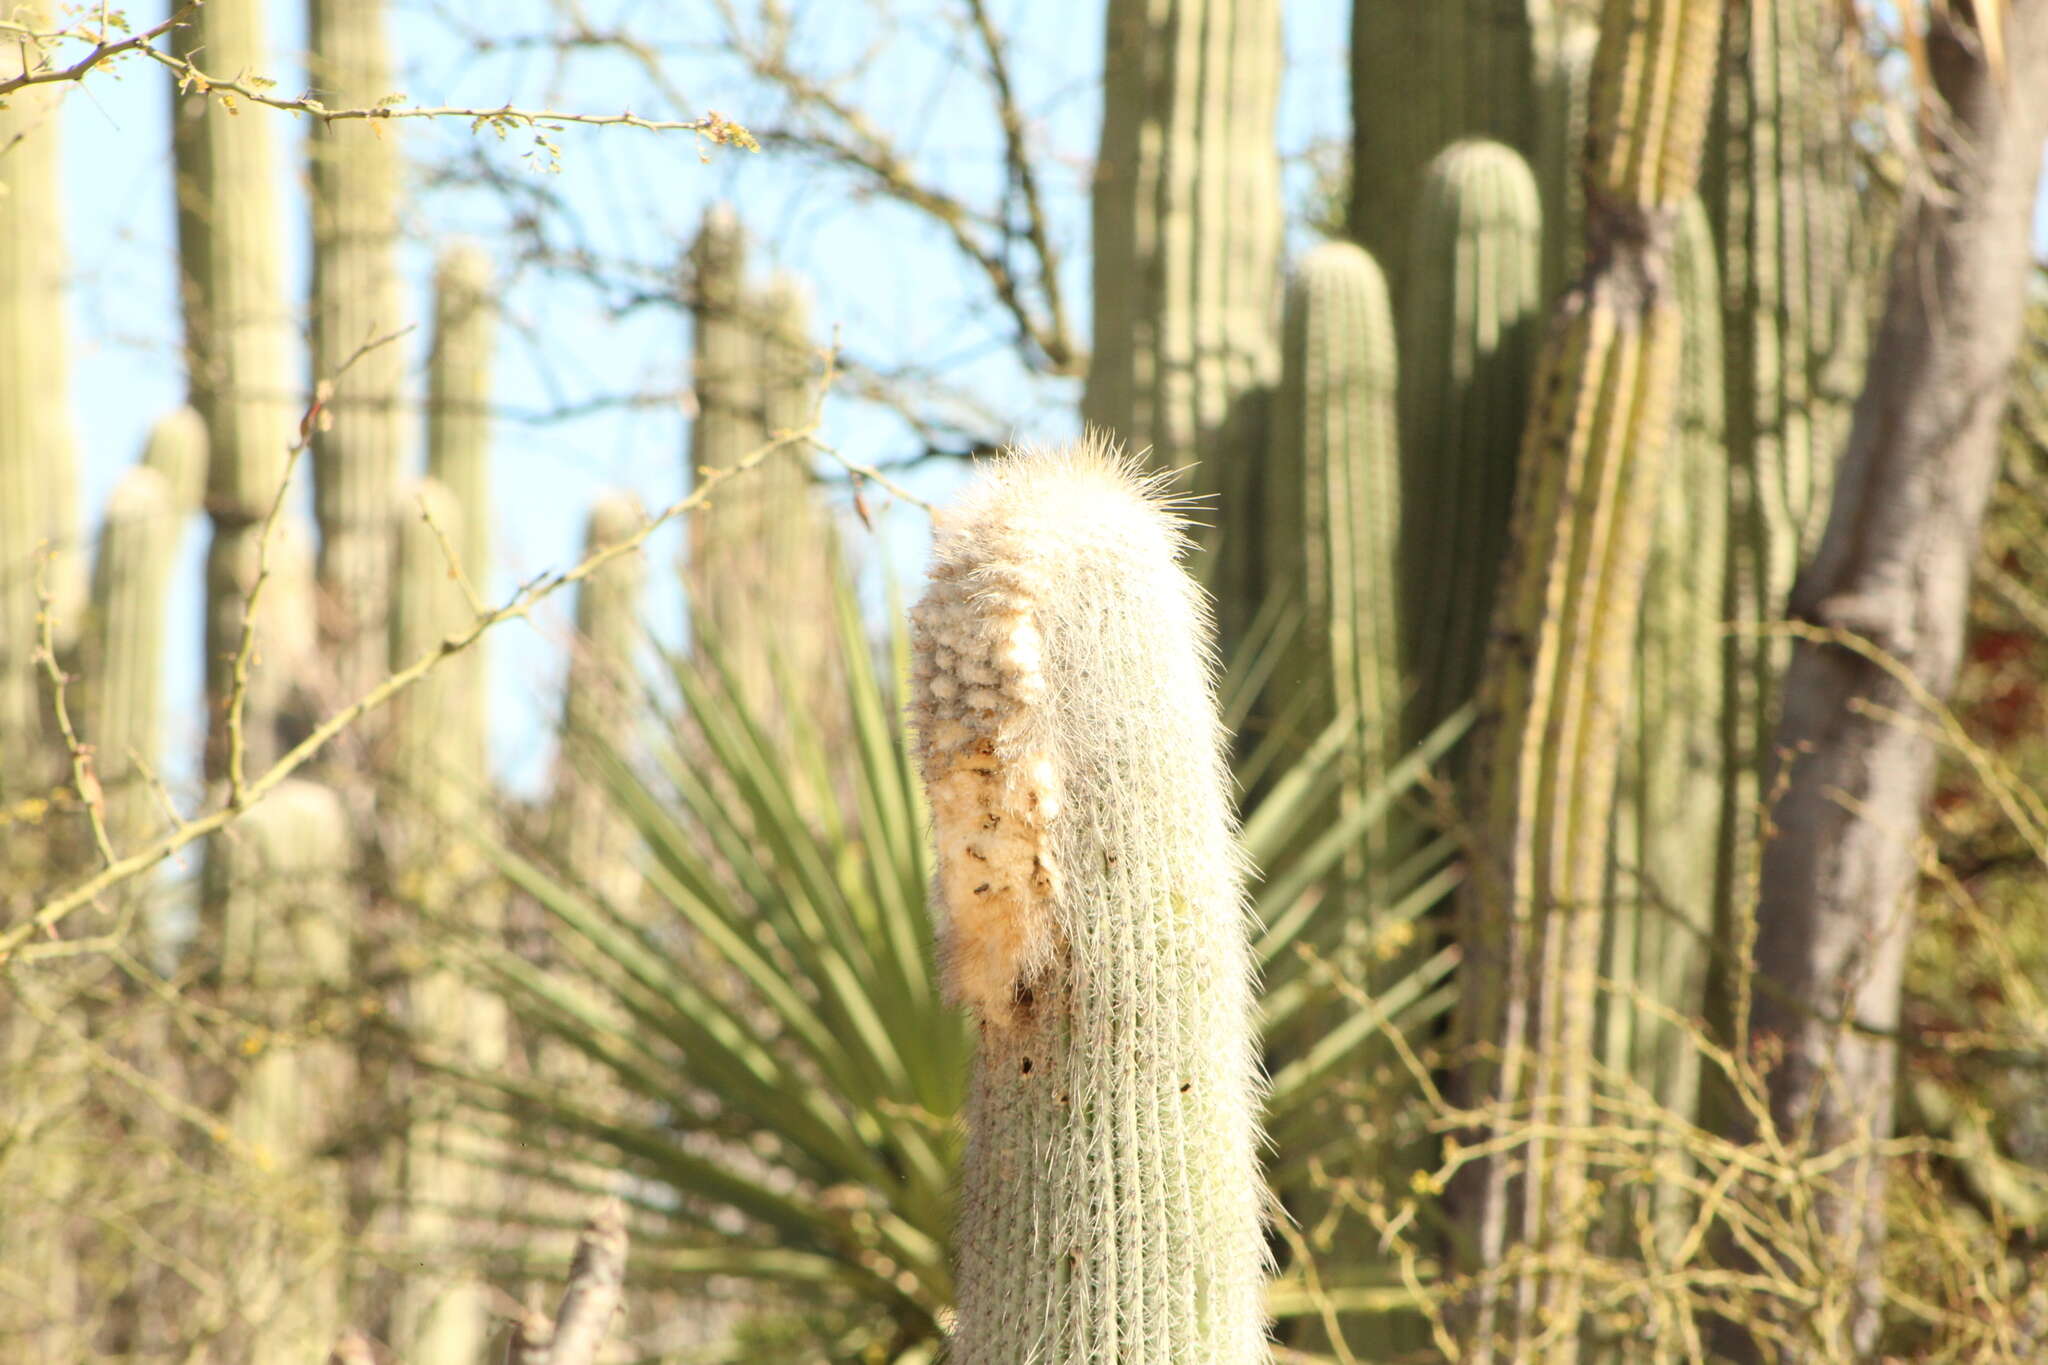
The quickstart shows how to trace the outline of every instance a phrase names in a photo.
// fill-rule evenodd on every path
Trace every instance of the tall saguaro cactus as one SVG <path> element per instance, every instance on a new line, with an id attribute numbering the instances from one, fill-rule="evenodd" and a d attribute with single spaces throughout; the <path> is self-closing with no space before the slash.
<path id="1" fill-rule="evenodd" d="M 1306 254 L 1290 284 L 1283 313 L 1281 378 L 1269 410 L 1268 571 L 1271 581 L 1298 584 L 1306 610 L 1294 654 L 1280 675 L 1322 694 L 1301 728 L 1313 736 L 1341 712 L 1352 717 L 1340 802 L 1350 802 L 1376 786 L 1400 751 L 1402 698 L 1398 542 L 1401 510 L 1395 329 L 1384 276 L 1370 255 L 1354 244 L 1329 241 Z M 1384 831 L 1375 829 L 1365 842 L 1356 880 L 1365 886 L 1385 850 Z"/>
<path id="2" fill-rule="evenodd" d="M 492 559 L 489 401 L 497 310 L 491 291 L 490 260 L 474 247 L 456 246 L 443 253 L 435 274 L 434 335 L 428 369 L 427 475 L 447 491 L 462 514 L 460 539 L 454 545 L 461 570 L 471 591 L 483 597 L 489 593 Z M 458 733 L 445 737 L 444 748 L 459 770 L 483 775 L 487 764 L 487 653 L 479 647 L 443 665 L 451 676 L 450 687 L 473 702 L 447 718 Z"/>
<path id="3" fill-rule="evenodd" d="M 211 779 L 224 778 L 228 762 L 227 707 L 250 594 L 257 576 L 262 521 L 277 494 L 294 434 L 293 382 L 288 370 L 294 342 L 292 314 L 285 301 L 272 120 L 235 115 L 203 90 L 175 89 L 171 113 L 188 391 L 209 435 L 204 495 L 213 526 L 206 569 L 207 600 L 204 651 L 209 720 L 206 772 Z M 269 763 L 280 750 L 279 728 L 294 674 L 311 661 L 286 655 L 277 636 L 311 615 L 311 595 L 292 592 L 289 578 L 276 577 L 264 588 L 255 623 L 256 663 L 246 671 L 244 732 L 251 771 Z M 267 61 L 263 0 L 213 0 L 170 34 L 176 52 L 216 71 L 260 70 Z"/>
<path id="4" fill-rule="evenodd" d="M 404 351 L 387 343 L 358 356 L 363 347 L 399 329 L 407 317 L 396 261 L 401 168 L 397 140 L 390 127 L 365 120 L 314 123 L 310 145 L 313 244 L 312 371 L 315 381 L 332 380 L 332 428 L 316 435 L 313 447 L 324 628 L 335 678 L 350 697 L 365 690 L 382 675 L 388 655 L 386 611 L 393 552 L 393 514 L 407 426 L 400 405 Z M 323 103 L 372 105 L 393 91 L 385 0 L 308 0 L 309 73 Z"/>
<path id="5" fill-rule="evenodd" d="M 0 257 L 0 800 L 42 795 L 53 770 L 38 751 L 42 731 L 36 665 L 39 571 L 66 619 L 77 595 L 72 589 L 77 537 L 72 442 L 68 423 L 63 250 L 58 169 L 60 90 L 48 86 L 24 88 L 7 97 L 0 116 Z M 44 59 L 33 42 L 10 36 L 0 52 L 0 79 L 35 69 Z M 47 7 L 9 3 L 0 11 L 38 31 L 49 28 Z"/>
<path id="6" fill-rule="evenodd" d="M 591 755 L 604 749 L 626 750 L 630 724 L 635 651 L 640 638 L 639 605 L 646 578 L 644 555 L 638 549 L 614 559 L 587 578 L 578 590 L 575 640 L 566 689 L 550 819 L 556 852 L 569 871 L 615 906 L 631 907 L 641 878 L 631 859 L 636 835 L 592 775 Z M 589 511 L 585 543 L 585 556 L 628 538 L 644 524 L 645 512 L 634 495 L 622 492 L 601 497 Z"/>
<path id="7" fill-rule="evenodd" d="M 1478 737 L 1473 873 L 1459 896 L 1466 972 L 1457 1012 L 1464 1100 L 1481 1114 L 1481 1141 L 1540 1120 L 1538 1134 L 1474 1158 L 1457 1172 L 1452 1190 L 1466 1268 L 1474 1274 L 1463 1324 L 1465 1360 L 1576 1361 L 1589 1197 L 1583 1130 L 1591 1118 L 1597 973 L 1616 767 L 1635 647 L 1639 600 L 1681 359 L 1681 322 L 1670 273 L 1678 214 L 1697 177 L 1722 12 L 1721 0 L 1607 0 L 1594 76 L 1587 151 L 1587 271 L 1559 305 L 1541 357 L 1518 478 L 1509 566 L 1489 646 Z"/>
<path id="8" fill-rule="evenodd" d="M 167 478 L 147 463 L 127 471 L 108 498 L 94 570 L 83 661 L 88 696 L 83 739 L 92 745 L 94 762 L 105 803 L 104 823 L 117 851 L 155 832 L 162 818 L 157 797 L 148 787 L 148 775 L 159 769 L 165 617 L 171 572 L 186 517 Z M 178 443 L 202 452 L 206 434 L 196 415 L 186 408 L 160 421 L 151 435 L 151 452 Z"/>
<path id="9" fill-rule="evenodd" d="M 1411 243 L 1409 218 L 1431 159 L 1455 139 L 1474 135 L 1504 142 L 1526 155 L 1534 153 L 1536 55 L 1547 24 L 1531 14 L 1533 0 L 1380 0 L 1352 6 L 1353 173 L 1350 224 L 1352 235 L 1384 262 L 1395 281 L 1404 280 Z M 1404 292 L 1399 303 L 1405 318 L 1407 300 Z"/>
<path id="10" fill-rule="evenodd" d="M 1713 238 L 1703 203 L 1696 196 L 1685 204 L 1674 245 L 1673 276 L 1683 329 L 1674 432 L 1655 506 L 1636 649 L 1636 670 L 1621 751 L 1613 843 L 1613 884 L 1602 951 L 1603 973 L 1616 987 L 1602 1002 L 1600 1055 L 1614 1074 L 1630 1076 L 1668 1114 L 1687 1118 L 1695 1112 L 1700 1078 L 1699 1051 L 1681 1021 L 1700 1017 L 1711 956 L 1701 947 L 1712 935 L 1722 773 L 1723 644 L 1729 458 L 1723 435 L 1721 320 Z M 1675 1176 L 1658 1188 L 1638 1188 L 1671 1250 L 1689 1227 L 1676 1174 L 1689 1160 L 1669 1126 L 1659 1124 L 1650 1139 L 1659 1168 Z M 1623 1211 L 1626 1242 L 1652 1224 L 1635 1208 Z"/>
<path id="11" fill-rule="evenodd" d="M 1072 450 L 1016 455 L 993 468 L 943 520 L 929 588 L 913 614 L 915 726 L 938 850 L 943 972 L 952 997 L 971 1008 L 979 1025 L 959 1217 L 958 1322 L 951 1357 L 967 1365 L 1022 1361 L 1147 1360 L 1243 1365 L 1265 1358 L 1260 1292 L 1264 1269 L 1247 928 L 1200 594 L 1178 564 L 1182 528 L 1149 485 L 1097 438 Z"/>
<path id="12" fill-rule="evenodd" d="M 1105 112 L 1092 204 L 1094 346 L 1081 407 L 1086 422 L 1112 433 L 1156 469 L 1196 468 L 1195 488 L 1216 495 L 1220 558 L 1211 574 L 1226 641 L 1236 638 L 1262 597 L 1261 427 L 1256 405 L 1277 369 L 1273 309 L 1284 227 L 1274 120 L 1284 60 L 1279 0 L 1110 0 L 1106 17 Z"/>
<path id="13" fill-rule="evenodd" d="M 1541 206 L 1534 178 L 1518 153 L 1499 142 L 1469 139 L 1452 144 L 1429 162 L 1414 223 L 1400 326 L 1405 347 L 1402 374 L 1403 532 L 1406 549 L 1404 619 L 1409 676 L 1417 686 L 1407 729 L 1412 743 L 1473 697 L 1508 534 L 1517 449 L 1527 412 L 1535 324 L 1540 303 Z"/>

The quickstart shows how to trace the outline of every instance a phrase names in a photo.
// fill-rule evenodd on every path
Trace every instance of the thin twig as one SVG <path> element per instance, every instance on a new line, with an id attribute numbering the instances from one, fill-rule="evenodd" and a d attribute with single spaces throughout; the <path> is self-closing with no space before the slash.
<path id="1" fill-rule="evenodd" d="M 150 50 L 150 44 L 179 25 L 199 8 L 200 0 L 189 0 L 166 19 L 149 29 L 114 42 L 106 42 L 104 14 L 94 46 L 83 58 L 67 67 L 25 70 L 23 74 L 0 81 L 0 98 L 24 87 L 78 81 L 94 68 L 128 52 Z M 76 35 L 72 30 L 40 32 L 20 23 L 0 22 L 0 34 L 10 34 L 25 45 Z"/>
<path id="2" fill-rule="evenodd" d="M 104 796 L 93 765 L 94 746 L 80 741 L 70 715 L 67 690 L 71 677 L 59 666 L 54 640 L 55 610 L 47 580 L 49 555 L 39 554 L 34 584 L 38 603 L 38 647 L 35 658 L 51 683 L 55 720 L 69 760 L 73 789 L 85 812 L 96 849 L 105 867 L 116 860 L 104 819 Z"/>

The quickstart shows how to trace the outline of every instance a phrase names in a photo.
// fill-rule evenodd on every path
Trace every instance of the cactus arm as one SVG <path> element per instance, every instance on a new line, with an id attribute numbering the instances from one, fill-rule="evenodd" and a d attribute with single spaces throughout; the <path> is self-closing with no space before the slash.
<path id="1" fill-rule="evenodd" d="M 933 810 L 946 984 L 979 1020 L 960 1208 L 958 1324 L 951 1357 L 967 1365 L 1036 1360 L 1262 1361 L 1266 1356 L 1260 1298 L 1265 1269 L 1247 930 L 1200 597 L 1178 563 L 1180 527 L 1141 480 L 1098 439 L 1067 452 L 1016 455 L 990 471 L 943 523 L 929 589 L 913 614 L 914 702 L 920 765 Z"/>
<path id="2" fill-rule="evenodd" d="M 451 539 L 469 591 L 486 601 L 491 589 L 492 520 L 489 409 L 492 359 L 497 316 L 488 258 L 474 247 L 458 246 L 443 253 L 435 273 L 434 334 L 428 366 L 427 465 L 429 477 L 446 490 L 461 512 L 459 538 Z M 458 731 L 443 738 L 450 759 L 459 771 L 483 774 L 488 770 L 488 652 L 475 647 L 444 665 L 454 693 L 473 700 L 450 714 L 447 722 Z M 416 657 L 394 650 L 393 658 Z"/>
<path id="3" fill-rule="evenodd" d="M 1473 1161 L 1458 1172 L 1451 1191 L 1468 1269 L 1480 1274 L 1463 1307 L 1465 1358 L 1482 1364 L 1500 1359 L 1577 1360 L 1587 1171 L 1583 1142 L 1571 1135 L 1590 1121 L 1595 993 L 1617 754 L 1635 646 L 1639 596 L 1680 362 L 1681 331 L 1668 260 L 1678 213 L 1697 176 L 1721 16 L 1719 0 L 1610 0 L 1605 6 L 1590 109 L 1587 168 L 1588 271 L 1560 303 L 1540 358 L 1511 524 L 1513 545 L 1489 647 L 1479 710 L 1475 867 L 1460 896 L 1461 930 L 1468 954 L 1457 1017 L 1465 1101 L 1487 1114 L 1480 1135 L 1494 1135 L 1533 1109 L 1555 1116 L 1558 1136 Z M 1516 1241 L 1540 1259 L 1510 1266 Z"/>

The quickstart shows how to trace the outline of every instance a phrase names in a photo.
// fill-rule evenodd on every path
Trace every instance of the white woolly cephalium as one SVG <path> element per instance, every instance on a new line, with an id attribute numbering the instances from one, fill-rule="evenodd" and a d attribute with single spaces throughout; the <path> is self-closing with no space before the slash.
<path id="1" fill-rule="evenodd" d="M 1209 657 L 1210 620 L 1199 590 L 1178 563 L 1186 538 L 1159 486 L 1095 436 L 1065 450 L 1021 452 L 993 464 L 940 523 L 929 589 L 913 613 L 915 720 L 939 858 L 935 892 L 946 989 L 980 1022 L 959 1224 L 957 1361 L 1260 1361 L 1265 1354 L 1260 1292 L 1265 1269 L 1248 926 Z"/>

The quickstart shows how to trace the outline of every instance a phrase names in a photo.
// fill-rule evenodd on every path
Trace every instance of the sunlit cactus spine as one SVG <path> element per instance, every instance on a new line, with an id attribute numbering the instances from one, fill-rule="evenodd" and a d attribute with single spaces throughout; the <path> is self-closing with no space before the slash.
<path id="1" fill-rule="evenodd" d="M 488 257 L 474 247 L 455 246 L 442 253 L 434 278 L 434 331 L 428 368 L 427 471 L 461 510 L 460 534 L 449 541 L 470 591 L 483 601 L 489 592 L 492 567 L 490 447 L 491 423 L 489 408 L 497 315 Z M 449 718 L 459 733 L 447 738 L 447 747 L 458 768 L 481 774 L 487 761 L 487 654 L 475 647 L 445 664 L 454 693 L 476 701 Z"/>
<path id="2" fill-rule="evenodd" d="M 1397 310 L 1405 317 L 1412 220 L 1431 159 L 1456 139 L 1483 136 L 1532 153 L 1535 127 L 1533 79 L 1544 26 L 1532 17 L 1530 0 L 1386 0 L 1352 6 L 1351 91 L 1353 120 L 1351 234 L 1383 263 L 1397 288 Z"/>
<path id="3" fill-rule="evenodd" d="M 1578 1362 L 1591 1197 L 1585 1133 L 1593 1118 L 1598 982 L 1616 778 L 1636 648 L 1640 597 L 1682 363 L 1682 324 L 1670 257 L 1681 210 L 1697 179 L 1722 14 L 1721 0 L 1607 0 L 1587 116 L 1587 270 L 1558 304 L 1540 356 L 1518 470 L 1508 565 L 1487 651 L 1476 736 L 1471 874 L 1458 895 L 1464 972 L 1456 1014 L 1460 1100 L 1482 1117 L 1459 1142 L 1487 1142 L 1543 1114 L 1543 1132 L 1474 1157 L 1454 1174 L 1450 1193 L 1462 1270 L 1471 1276 L 1456 1308 L 1462 1361 Z M 1654 111 L 1661 136 L 1636 137 Z"/>
<path id="4" fill-rule="evenodd" d="M 235 1252 L 220 1261 L 241 1313 L 220 1344 L 239 1358 L 253 1360 L 320 1359 L 341 1324 L 341 1271 L 330 1251 L 350 1231 L 342 1165 L 321 1152 L 346 1124 L 354 1069 L 351 1055 L 317 1007 L 322 998 L 346 987 L 351 973 L 351 924 L 358 898 L 349 881 L 357 865 L 346 807 L 333 788 L 289 778 L 212 841 L 209 863 L 233 890 L 220 930 L 220 995 L 238 1018 L 251 1021 L 234 1068 L 228 1112 L 229 1141 L 245 1161 L 245 1176 L 292 1216 L 237 1225 Z"/>
<path id="5" fill-rule="evenodd" d="M 374 343 L 400 330 L 409 319 L 397 265 L 401 166 L 398 139 L 392 126 L 366 120 L 314 121 L 308 145 L 312 195 L 312 376 L 331 383 L 331 427 L 314 436 L 315 511 L 320 533 L 319 568 L 326 649 L 339 688 L 352 697 L 375 683 L 386 672 L 388 624 L 385 618 L 393 551 L 392 511 L 406 444 L 406 416 L 400 404 L 405 355 L 401 345 Z M 394 91 L 385 0 L 308 0 L 309 75 L 323 102 L 331 107 L 374 106 Z"/>
<path id="6" fill-rule="evenodd" d="M 0 292 L 0 802 L 42 797 L 57 773 L 47 744 L 35 657 L 39 644 L 38 581 L 52 604 L 52 634 L 61 640 L 72 627 L 80 591 L 74 454 L 67 405 L 65 266 L 59 169 L 61 85 L 22 88 L 0 104 Z M 48 60 L 32 40 L 10 35 L 0 50 L 0 80 L 37 69 Z M 32 31 L 49 31 L 51 14 L 44 4 L 9 4 L 0 11 Z"/>
<path id="7" fill-rule="evenodd" d="M 1542 305 L 1540 270 L 1542 212 L 1535 180 L 1519 153 L 1498 142 L 1470 139 L 1447 146 L 1428 166 L 1414 220 L 1402 308 L 1402 531 L 1405 548 L 1403 620 L 1407 636 L 1408 677 L 1416 688 L 1407 733 L 1418 740 L 1475 694 L 1502 561 L 1509 550 L 1509 514 L 1517 478 L 1516 457 L 1527 415 L 1537 319 Z"/>
<path id="8" fill-rule="evenodd" d="M 1614 825 L 1614 900 L 1609 913 L 1603 972 L 1618 988 L 1603 1001 L 1602 1056 L 1615 1073 L 1633 1077 L 1671 1114 L 1691 1113 L 1698 1087 L 1698 1052 L 1677 1020 L 1698 1017 L 1702 1007 L 1719 846 L 1723 685 L 1723 592 L 1726 563 L 1728 453 L 1723 437 L 1722 337 L 1715 246 L 1703 203 L 1694 196 L 1679 216 L 1672 265 L 1673 286 L 1682 320 L 1675 426 L 1659 488 L 1644 582 L 1634 687 L 1622 750 Z"/>
<path id="9" fill-rule="evenodd" d="M 607 795 L 599 776 L 605 753 L 629 755 L 635 696 L 635 656 L 641 639 L 640 604 L 646 581 L 645 555 L 636 547 L 599 566 L 578 588 L 576 631 L 563 706 L 558 759 L 550 810 L 552 841 L 562 863 L 578 881 L 615 907 L 629 911 L 637 901 L 640 877 L 633 861 L 634 831 Z M 629 538 L 645 524 L 645 512 L 636 496 L 621 491 L 599 498 L 589 512 L 584 549 L 586 557 Z"/>
<path id="10" fill-rule="evenodd" d="M 1110 0 L 1106 15 L 1105 107 L 1092 208 L 1094 345 L 1081 406 L 1086 422 L 1113 433 L 1155 469 L 1194 469 L 1193 488 L 1213 496 L 1217 559 L 1208 573 L 1227 647 L 1241 636 L 1263 600 L 1262 398 L 1278 367 L 1273 317 L 1285 223 L 1274 122 L 1284 61 L 1279 0 Z"/>
<path id="11" fill-rule="evenodd" d="M 966 1365 L 1027 1361 L 1152 1360 L 1244 1365 L 1267 1358 L 1261 1297 L 1265 1270 L 1248 927 L 1208 652 L 1210 628 L 1201 594 L 1179 564 L 1183 524 L 1100 436 L 1059 452 L 1023 452 L 992 467 L 941 521 L 929 588 L 913 613 L 913 717 L 937 846 L 941 968 L 950 997 L 973 1012 L 978 1028 L 956 1239 L 958 1320 L 949 1357 Z"/>
<path id="12" fill-rule="evenodd" d="M 1321 699 L 1302 723 L 1312 737 L 1340 713 L 1351 717 L 1340 800 L 1349 803 L 1377 786 L 1401 751 L 1402 668 L 1398 597 L 1401 500 L 1398 430 L 1396 341 L 1385 277 L 1371 256 L 1350 242 L 1326 242 L 1304 256 L 1288 289 L 1283 313 L 1281 377 L 1269 410 L 1267 565 L 1271 582 L 1297 584 L 1305 612 L 1291 657 L 1278 672 L 1288 688 L 1317 691 Z M 1387 849 L 1384 829 L 1374 829 L 1362 844 L 1351 880 L 1363 896 Z"/>
<path id="13" fill-rule="evenodd" d="M 296 332 L 283 287 L 282 225 L 277 204 L 272 120 L 236 114 L 201 88 L 173 85 L 171 120 L 188 393 L 208 432 L 204 501 L 213 525 L 206 570 L 207 607 L 203 650 L 209 719 L 205 772 L 212 781 L 225 778 L 229 761 L 228 708 L 250 592 L 257 577 L 262 526 L 285 474 L 288 450 L 296 437 L 295 382 L 288 369 Z M 258 772 L 280 753 L 291 687 L 312 661 L 285 648 L 280 634 L 298 629 L 313 616 L 313 598 L 287 573 L 275 573 L 263 590 L 243 693 L 245 770 Z M 175 52 L 215 71 L 259 71 L 269 63 L 263 0 L 212 0 L 169 34 Z M 274 564 L 289 567 L 292 520 L 288 515 L 273 550 Z"/>

